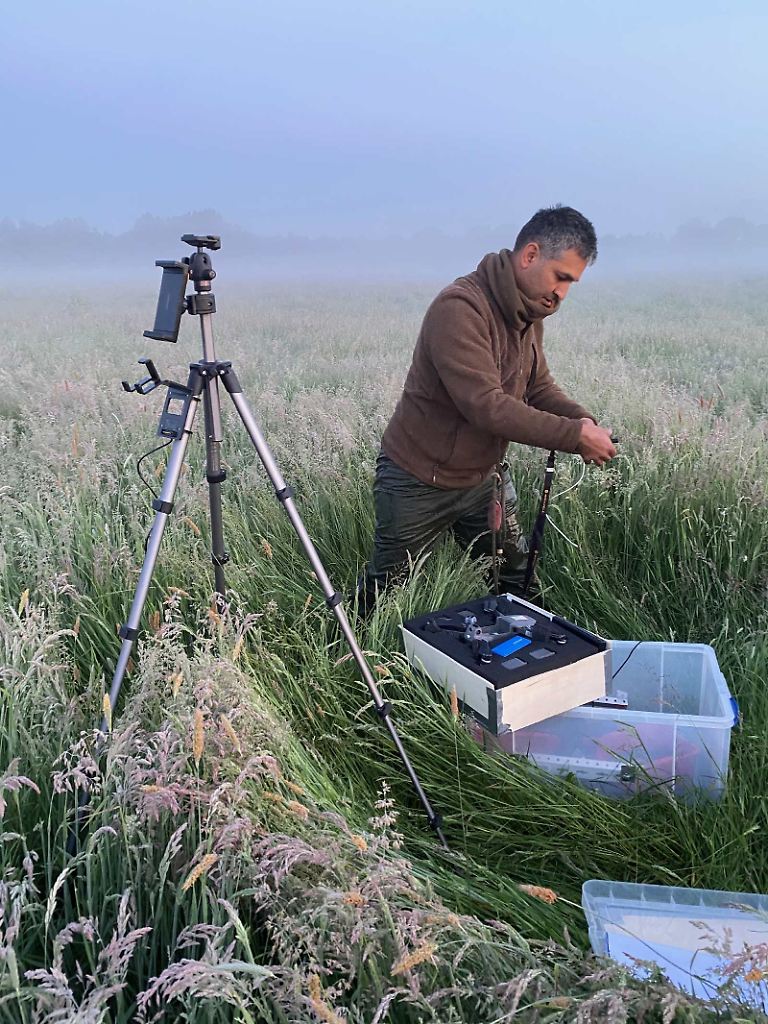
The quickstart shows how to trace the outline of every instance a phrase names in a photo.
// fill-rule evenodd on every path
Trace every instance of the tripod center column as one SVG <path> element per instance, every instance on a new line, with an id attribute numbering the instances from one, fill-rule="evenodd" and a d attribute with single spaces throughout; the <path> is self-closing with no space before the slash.
<path id="1" fill-rule="evenodd" d="M 187 241 L 198 246 L 198 251 L 190 259 L 190 276 L 196 292 L 188 301 L 189 312 L 199 315 L 201 327 L 204 376 L 203 402 L 205 419 L 206 461 L 206 478 L 208 482 L 211 537 L 211 559 L 214 569 L 215 591 L 219 601 L 223 604 L 226 591 L 224 566 L 230 559 L 224 545 L 221 488 L 227 474 L 221 464 L 220 448 L 223 438 L 218 370 L 213 333 L 212 317 L 216 309 L 215 298 L 211 290 L 211 282 L 216 276 L 207 253 L 202 251 L 203 246 L 219 249 L 218 239 L 192 236 Z M 210 245 L 211 240 L 217 244 Z"/>

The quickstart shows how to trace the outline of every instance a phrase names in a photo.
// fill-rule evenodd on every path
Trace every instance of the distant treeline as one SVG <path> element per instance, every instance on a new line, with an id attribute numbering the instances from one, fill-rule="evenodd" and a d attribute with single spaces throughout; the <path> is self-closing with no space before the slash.
<path id="1" fill-rule="evenodd" d="M 117 235 L 97 230 L 81 219 L 66 219 L 43 225 L 6 218 L 0 220 L 0 270 L 25 272 L 36 267 L 51 271 L 74 267 L 118 274 L 138 270 L 157 259 L 178 259 L 186 249 L 179 241 L 181 234 L 195 232 L 221 234 L 223 246 L 220 256 L 231 267 L 234 262 L 265 273 L 328 276 L 334 274 L 406 274 L 469 270 L 485 252 L 512 246 L 518 228 L 510 225 L 476 229 L 459 234 L 433 230 L 375 238 L 260 234 L 224 220 L 215 210 L 204 210 L 173 217 L 141 216 L 130 230 Z M 599 238 L 599 266 L 605 271 L 625 271 L 637 266 L 647 269 L 753 266 L 760 273 L 768 256 L 768 225 L 754 224 L 733 216 L 712 225 L 696 219 L 680 226 L 673 234 L 609 235 Z"/>

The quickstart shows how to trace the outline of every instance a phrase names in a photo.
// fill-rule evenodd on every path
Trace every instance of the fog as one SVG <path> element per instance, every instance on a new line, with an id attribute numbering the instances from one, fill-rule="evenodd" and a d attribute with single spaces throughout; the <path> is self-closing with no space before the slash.
<path id="1" fill-rule="evenodd" d="M 41 1 L 4 9 L 0 69 L 5 116 L 2 188 L 3 267 L 85 265 L 104 271 L 151 258 L 177 258 L 179 230 L 220 231 L 234 263 L 278 276 L 340 272 L 437 275 L 469 270 L 486 250 L 512 244 L 517 229 L 535 209 L 558 201 L 575 206 L 594 221 L 601 244 L 600 269 L 687 265 L 761 270 L 768 222 L 765 42 L 768 12 L 763 4 L 712 2 L 618 4 L 602 0 L 548 4 L 391 0 L 387 4 L 229 1 L 170 4 Z"/>

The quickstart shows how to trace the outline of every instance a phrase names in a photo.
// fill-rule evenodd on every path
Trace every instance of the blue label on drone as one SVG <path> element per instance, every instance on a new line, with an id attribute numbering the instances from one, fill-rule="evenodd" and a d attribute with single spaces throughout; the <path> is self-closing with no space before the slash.
<path id="1" fill-rule="evenodd" d="M 531 643 L 531 640 L 521 636 L 515 636 L 492 648 L 492 653 L 502 656 L 506 656 L 527 646 Z"/>

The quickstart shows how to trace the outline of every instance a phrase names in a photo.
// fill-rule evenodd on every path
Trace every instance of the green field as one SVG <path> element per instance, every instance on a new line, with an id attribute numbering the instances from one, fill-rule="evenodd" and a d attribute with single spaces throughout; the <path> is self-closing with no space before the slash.
<path id="1" fill-rule="evenodd" d="M 483 593 L 482 572 L 448 542 L 417 567 L 409 583 L 388 595 L 359 635 L 424 787 L 443 815 L 452 853 L 442 855 L 335 628 L 309 567 L 241 427 L 227 411 L 225 512 L 230 600 L 223 616 L 212 605 L 203 444 L 195 437 L 144 618 L 145 628 L 103 756 L 93 739 L 153 514 L 134 462 L 154 445 L 161 398 L 124 395 L 118 382 L 138 377 L 137 357 L 151 354 L 164 375 L 182 380 L 201 346 L 191 317 L 176 348 L 140 338 L 155 310 L 150 290 L 49 295 L 3 292 L 4 356 L 0 371 L 0 644 L 0 866 L 0 1019 L 14 1022 L 241 1021 L 457 1022 L 765 1019 L 724 996 L 721 1010 L 705 1010 L 656 981 L 641 983 L 589 958 L 579 887 L 589 877 L 768 893 L 768 343 L 768 280 L 741 282 L 585 283 L 547 327 L 548 353 L 556 379 L 622 437 L 618 459 L 557 500 L 582 472 L 579 459 L 560 457 L 551 515 L 567 539 L 551 530 L 542 567 L 548 607 L 608 637 L 710 642 L 742 710 L 743 726 L 733 732 L 729 784 L 721 802 L 683 804 L 658 794 L 615 803 L 514 759 L 489 759 L 442 701 L 407 669 L 399 637 L 400 619 Z M 231 359 L 335 586 L 346 592 L 367 556 L 373 528 L 371 482 L 378 440 L 398 395 L 431 287 L 219 288 L 216 336 L 219 357 Z M 512 447 L 511 458 L 524 524 L 531 524 L 546 453 Z M 72 859 L 65 854 L 79 783 L 92 787 L 91 813 Z M 768 1000 L 768 950 L 749 965 L 756 989 Z M 151 483 L 162 473 L 164 451 L 143 463 Z M 552 888 L 559 898 L 551 905 L 520 886 Z"/>

